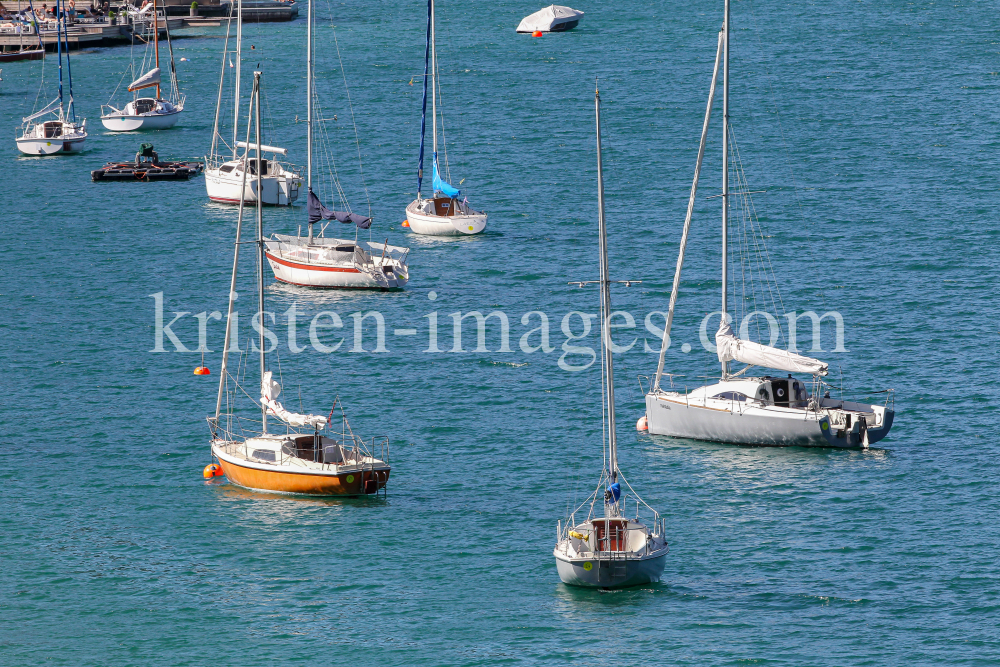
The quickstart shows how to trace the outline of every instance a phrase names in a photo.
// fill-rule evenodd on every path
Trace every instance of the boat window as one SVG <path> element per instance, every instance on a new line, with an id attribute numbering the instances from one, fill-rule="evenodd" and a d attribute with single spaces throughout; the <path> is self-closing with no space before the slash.
<path id="1" fill-rule="evenodd" d="M 744 402 L 748 400 L 748 396 L 740 392 L 730 391 L 717 394 L 711 397 L 712 398 L 716 399 L 733 400 L 737 401 Z"/>
<path id="2" fill-rule="evenodd" d="M 143 114 L 151 112 L 155 109 L 156 105 L 155 100 L 148 98 L 141 98 L 136 100 L 134 106 L 136 114 Z"/>
<path id="3" fill-rule="evenodd" d="M 334 250 L 340 252 L 349 252 L 354 253 L 355 245 L 339 245 L 334 247 Z"/>
<path id="4" fill-rule="evenodd" d="M 228 173 L 232 171 L 233 171 L 234 167 L 233 165 L 225 165 L 220 168 L 220 172 L 224 173 Z"/>
<path id="5" fill-rule="evenodd" d="M 275 452 L 272 450 L 255 450 L 252 454 L 253 458 L 264 461 L 275 462 L 276 458 Z"/>

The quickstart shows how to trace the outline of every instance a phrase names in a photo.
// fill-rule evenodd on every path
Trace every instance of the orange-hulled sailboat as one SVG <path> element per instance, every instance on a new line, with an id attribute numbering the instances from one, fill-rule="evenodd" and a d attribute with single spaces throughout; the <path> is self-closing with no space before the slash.
<path id="1" fill-rule="evenodd" d="M 237 413 L 237 397 L 240 393 L 251 396 L 241 385 L 239 372 L 235 376 L 229 373 L 228 361 L 244 211 L 245 207 L 241 201 L 238 216 L 226 333 L 215 415 L 208 418 L 212 434 L 211 450 L 223 473 L 231 482 L 249 489 L 272 492 L 326 496 L 354 496 L 375 494 L 384 489 L 390 473 L 388 461 L 388 437 L 374 438 L 368 443 L 354 435 L 341 408 L 341 427 L 336 434 L 331 425 L 332 409 L 329 416 L 291 413 L 277 400 L 282 388 L 267 367 L 264 327 L 259 327 L 260 400 L 254 402 L 260 410 L 260 420 L 244 417 Z M 262 205 L 259 198 L 256 203 L 256 246 L 258 309 L 264 313 L 264 253 Z M 260 147 L 260 72 L 255 72 L 250 112 L 256 129 L 256 144 L 249 144 L 250 126 L 248 121 L 247 145 Z M 261 176 L 258 168 L 256 175 L 259 189 Z M 269 428 L 269 416 L 276 419 Z M 261 160 L 259 149 L 254 159 Z"/>

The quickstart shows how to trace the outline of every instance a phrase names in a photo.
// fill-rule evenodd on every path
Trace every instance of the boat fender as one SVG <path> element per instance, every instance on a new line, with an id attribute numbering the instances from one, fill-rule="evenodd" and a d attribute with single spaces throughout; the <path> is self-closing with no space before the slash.
<path id="1" fill-rule="evenodd" d="M 589 535 L 584 534 L 574 530 L 572 530 L 568 533 L 570 537 L 584 541 L 586 541 L 589 539 Z"/>
<path id="2" fill-rule="evenodd" d="M 410 224 L 408 220 L 404 220 L 401 226 L 405 228 L 409 228 L 410 226 Z"/>
<path id="3" fill-rule="evenodd" d="M 648 423 L 647 418 L 644 414 L 637 422 L 636 426 L 637 430 L 642 431 L 648 431 Z"/>
<path id="4" fill-rule="evenodd" d="M 220 465 L 216 464 L 209 464 L 204 468 L 203 473 L 203 477 L 207 479 L 214 477 L 223 476 L 223 471 Z"/>

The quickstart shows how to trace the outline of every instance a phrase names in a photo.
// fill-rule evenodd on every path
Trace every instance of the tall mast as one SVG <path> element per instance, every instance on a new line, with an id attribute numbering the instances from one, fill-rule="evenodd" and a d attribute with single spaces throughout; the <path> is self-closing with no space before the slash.
<path id="1" fill-rule="evenodd" d="M 430 54 L 431 34 L 432 4 L 433 0 L 428 0 L 427 21 L 425 51 L 425 61 L 423 81 L 422 110 L 421 121 L 420 144 L 418 159 L 418 176 L 417 203 L 421 198 L 421 192 L 423 172 L 424 150 L 428 80 L 428 67 Z"/>
<path id="2" fill-rule="evenodd" d="M 59 67 L 58 65 L 59 77 L 59 91 L 60 115 L 63 115 L 63 87 L 62 64 L 62 41 L 59 34 L 61 8 L 60 1 L 56 0 L 57 37 L 57 48 Z"/>
<path id="3" fill-rule="evenodd" d="M 260 102 L 260 80 L 261 72 L 255 70 L 254 75 L 253 98 L 255 121 L 255 166 L 257 186 L 256 209 L 257 228 L 256 235 L 258 271 L 258 286 L 259 350 L 260 375 L 262 383 L 266 370 L 265 353 L 264 283 L 265 257 L 264 253 L 262 203 L 261 149 L 262 140 L 261 131 Z M 267 433 L 267 406 L 262 402 L 262 433 Z"/>
<path id="4" fill-rule="evenodd" d="M 241 63 L 242 33 L 242 0 L 237 0 L 237 33 L 236 37 L 237 45 L 236 51 L 234 107 L 233 144 L 233 159 L 237 158 L 238 121 L 239 117 L 240 103 Z"/>
<path id="5" fill-rule="evenodd" d="M 676 268 L 661 346 L 656 374 L 652 391 L 655 392 L 659 390 L 665 359 L 665 354 L 670 341 L 670 334 L 679 288 L 685 253 L 697 192 L 706 143 L 720 65 L 723 49 L 724 36 L 720 30 L 718 41 L 717 52 L 699 147 L 694 176 L 682 233 Z"/>
<path id="6" fill-rule="evenodd" d="M 217 158 L 217 153 L 218 139 L 220 138 L 219 129 L 219 122 L 221 110 L 221 103 L 223 92 L 223 87 L 229 54 L 228 47 L 230 39 L 232 18 L 233 18 L 233 8 L 231 4 L 227 25 L 227 31 L 222 58 L 222 63 L 220 71 L 219 87 L 217 95 L 217 103 L 214 120 L 212 141 L 209 153 L 214 164 Z M 234 150 L 234 155 L 237 140 L 236 129 L 237 125 L 236 118 L 238 114 L 238 105 L 236 105 L 234 112 L 234 138 L 233 142 Z"/>
<path id="7" fill-rule="evenodd" d="M 436 167 L 438 145 L 437 138 L 436 109 L 437 83 L 436 39 L 435 34 L 435 19 L 434 0 L 430 0 L 430 8 L 431 16 L 430 20 L 431 48 L 431 77 L 432 99 L 432 124 L 433 128 L 432 135 L 433 139 L 432 146 L 432 151 L 434 166 Z"/>
<path id="8" fill-rule="evenodd" d="M 62 35 L 66 43 L 66 59 L 69 94 L 68 117 L 71 122 L 76 122 L 74 100 L 72 84 L 72 74 L 69 49 L 67 29 L 65 21 L 65 17 L 61 19 L 62 31 Z M 57 39 L 59 38 L 58 29 L 57 31 Z"/>
<path id="9" fill-rule="evenodd" d="M 217 396 L 217 402 L 215 420 L 215 424 L 217 428 L 221 410 L 221 404 L 227 375 L 229 346 L 231 338 L 234 304 L 236 296 L 236 283 L 241 242 L 241 233 L 245 207 L 245 199 L 240 197 L 233 265 L 231 277 L 225 339 L 220 376 L 220 383 Z M 253 110 L 252 102 L 248 112 L 248 120 L 246 132 L 246 143 L 249 147 L 251 124 Z M 241 184 L 241 192 L 245 192 L 248 169 L 244 169 Z"/>
<path id="10" fill-rule="evenodd" d="M 153 12 L 154 22 L 153 26 L 154 38 L 155 67 L 159 68 L 158 37 L 158 21 L 156 11 L 156 0 L 153 0 Z M 156 83 L 157 100 L 161 99 L 161 90 L 159 82 Z"/>
<path id="11" fill-rule="evenodd" d="M 729 104 L 729 53 L 730 31 L 730 0 L 725 0 L 724 21 L 723 31 L 724 35 L 723 100 L 723 117 L 722 121 L 723 135 L 722 149 L 723 155 L 722 212 L 722 261 L 721 322 L 720 327 L 724 324 L 727 317 L 728 243 L 729 185 L 728 156 Z M 728 362 L 721 362 L 723 379 L 728 377 Z"/>
<path id="12" fill-rule="evenodd" d="M 313 143 L 312 100 L 313 53 L 312 42 L 313 14 L 313 0 L 310 0 L 308 9 L 307 22 L 307 75 L 306 79 L 307 87 L 307 189 L 307 198 L 312 194 L 312 171 L 313 161 L 312 157 Z M 308 243 L 312 245 L 313 237 L 313 223 L 311 218 L 308 223 Z"/>
<path id="13" fill-rule="evenodd" d="M 616 482 L 618 473 L 616 432 L 612 350 L 610 344 L 610 333 L 608 329 L 608 320 L 610 313 L 610 283 L 608 267 L 606 226 L 605 217 L 600 114 L 600 104 L 599 91 L 595 90 L 595 98 L 597 149 L 598 195 L 599 210 L 598 214 L 600 246 L 601 329 L 603 374 L 606 385 L 604 393 L 607 413 L 607 434 L 609 446 L 609 473 L 611 485 Z"/>

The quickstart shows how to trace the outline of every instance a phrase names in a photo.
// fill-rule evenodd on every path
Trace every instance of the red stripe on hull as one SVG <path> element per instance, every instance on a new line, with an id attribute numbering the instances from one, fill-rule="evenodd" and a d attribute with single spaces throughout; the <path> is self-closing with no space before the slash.
<path id="1" fill-rule="evenodd" d="M 292 262 L 274 256 L 266 252 L 266 257 L 271 260 L 279 264 L 295 269 L 300 269 L 314 271 L 323 271 L 349 273 L 362 273 L 358 270 L 353 268 L 348 268 L 326 267 Z"/>

